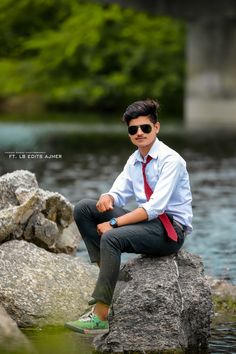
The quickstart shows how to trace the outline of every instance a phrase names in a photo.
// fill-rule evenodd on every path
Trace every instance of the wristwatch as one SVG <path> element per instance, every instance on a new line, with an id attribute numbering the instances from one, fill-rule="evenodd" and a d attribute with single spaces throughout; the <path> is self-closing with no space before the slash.
<path id="1" fill-rule="evenodd" d="M 117 228 L 118 226 L 117 220 L 114 218 L 112 218 L 109 222 L 109 223 L 113 228 Z"/>

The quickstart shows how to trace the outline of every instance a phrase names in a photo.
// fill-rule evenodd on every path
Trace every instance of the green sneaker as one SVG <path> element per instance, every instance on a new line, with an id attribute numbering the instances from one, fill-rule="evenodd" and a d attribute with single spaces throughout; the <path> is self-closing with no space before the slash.
<path id="1" fill-rule="evenodd" d="M 89 313 L 84 315 L 79 318 L 78 320 L 65 323 L 65 327 L 69 328 L 77 332 L 85 334 L 101 334 L 108 333 L 109 329 L 108 321 L 103 321 L 99 319 L 97 315 L 92 312 Z"/>

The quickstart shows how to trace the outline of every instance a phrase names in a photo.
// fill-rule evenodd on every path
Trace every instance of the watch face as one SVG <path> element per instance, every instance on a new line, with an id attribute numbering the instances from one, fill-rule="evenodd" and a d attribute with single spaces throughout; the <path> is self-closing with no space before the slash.
<path id="1" fill-rule="evenodd" d="M 113 227 L 117 227 L 117 222 L 115 218 L 112 218 L 109 223 L 111 223 L 109 224 Z"/>

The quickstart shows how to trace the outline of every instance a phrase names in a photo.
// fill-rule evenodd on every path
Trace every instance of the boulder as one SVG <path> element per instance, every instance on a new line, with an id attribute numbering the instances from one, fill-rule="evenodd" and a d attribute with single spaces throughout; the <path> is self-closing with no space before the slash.
<path id="1" fill-rule="evenodd" d="M 2 353 L 2 350 L 7 351 L 14 351 L 15 354 L 18 350 L 24 353 L 28 353 L 33 352 L 33 348 L 26 336 L 23 334 L 17 326 L 16 322 L 12 320 L 3 307 L 0 304 L 0 350 Z"/>
<path id="2" fill-rule="evenodd" d="M 97 267 L 82 262 L 79 257 L 74 257 L 64 254 L 53 254 L 31 243 L 24 241 L 13 240 L 3 243 L 0 247 L 0 301 L 8 313 L 16 322 L 20 327 L 41 327 L 47 325 L 63 325 L 66 321 L 75 319 L 84 312 L 88 306 L 87 302 L 94 288 L 97 275 Z"/>
<path id="3" fill-rule="evenodd" d="M 78 248 L 81 237 L 77 228 L 73 223 L 73 207 L 71 203 L 58 193 L 51 192 L 40 189 L 34 174 L 28 171 L 20 170 L 12 173 L 8 173 L 0 177 L 0 188 L 1 192 L 0 199 L 0 243 L 14 239 L 23 239 L 34 243 L 39 246 L 55 253 L 60 252 L 74 254 Z"/>
<path id="4" fill-rule="evenodd" d="M 150 352 L 157 352 L 191 350 L 191 348 L 206 348 L 210 331 L 210 318 L 212 311 L 211 292 L 203 273 L 203 265 L 200 258 L 185 251 L 181 251 L 176 255 L 161 258 L 146 256 L 140 256 L 127 262 L 122 269 L 122 278 L 117 284 L 109 319 L 110 333 L 94 338 L 94 345 L 97 351 L 118 353 L 135 352 L 139 353 Z"/>

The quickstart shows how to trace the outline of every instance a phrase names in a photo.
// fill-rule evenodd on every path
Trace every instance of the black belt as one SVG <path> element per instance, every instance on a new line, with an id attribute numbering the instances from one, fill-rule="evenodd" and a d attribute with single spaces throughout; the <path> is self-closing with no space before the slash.
<path id="1" fill-rule="evenodd" d="M 173 225 L 179 226 L 178 227 L 182 230 L 180 231 L 185 232 L 187 228 L 185 225 L 183 225 L 177 221 L 175 220 L 173 220 Z"/>

